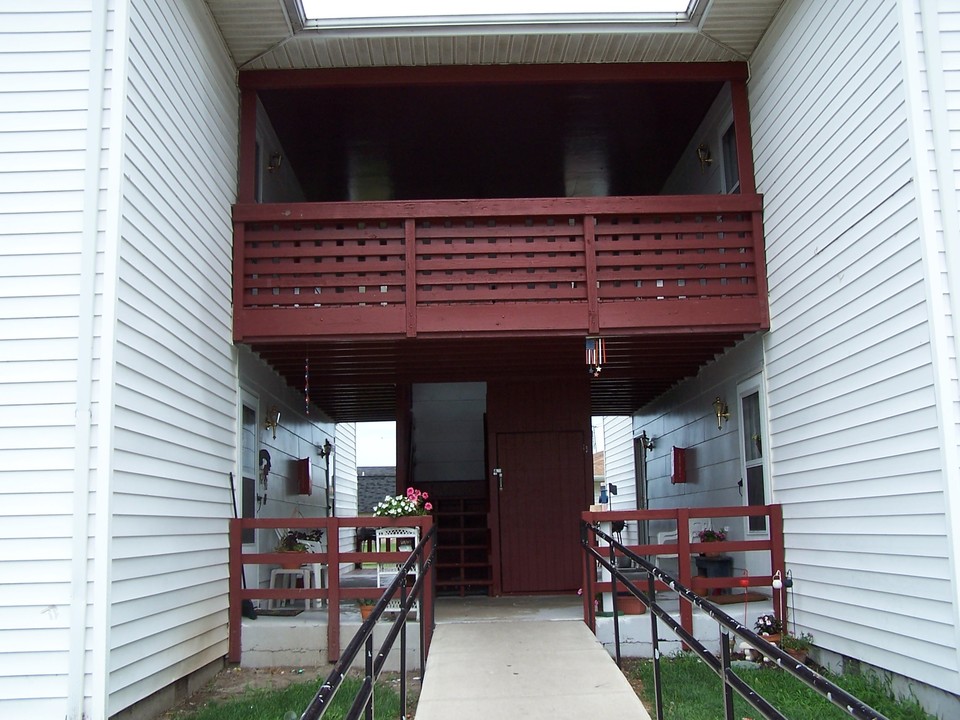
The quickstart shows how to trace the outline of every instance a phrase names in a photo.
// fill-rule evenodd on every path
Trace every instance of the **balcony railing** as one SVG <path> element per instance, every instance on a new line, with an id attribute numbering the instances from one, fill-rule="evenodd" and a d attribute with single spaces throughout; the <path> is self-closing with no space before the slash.
<path id="1" fill-rule="evenodd" d="M 405 337 L 454 331 L 501 333 L 540 331 L 591 333 L 678 326 L 763 328 L 767 325 L 766 286 L 760 196 L 754 195 L 313 203 L 234 206 L 236 339 L 241 340 L 306 335 L 371 335 Z"/>

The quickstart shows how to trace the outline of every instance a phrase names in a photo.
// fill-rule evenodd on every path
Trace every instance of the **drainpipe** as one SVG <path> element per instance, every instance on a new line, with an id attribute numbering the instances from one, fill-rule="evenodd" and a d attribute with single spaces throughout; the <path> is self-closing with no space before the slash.
<path id="1" fill-rule="evenodd" d="M 957 415 L 953 381 L 960 371 L 957 365 L 960 336 L 960 229 L 957 225 L 958 209 L 955 197 L 949 131 L 944 125 L 947 115 L 936 0 L 920 0 L 918 29 L 913 1 L 901 0 L 898 4 L 901 37 L 908 130 L 911 139 L 918 222 L 924 270 L 932 352 L 944 489 L 949 562 L 955 595 L 958 587 L 958 561 L 960 557 L 960 451 L 956 434 L 960 419 Z M 932 134 L 933 168 L 927 158 L 925 117 L 921 94 L 923 71 L 925 71 Z M 953 603 L 954 647 L 960 649 L 960 607 Z M 934 196 L 939 201 L 942 244 L 938 243 Z M 920 64 L 920 49 L 916 40 L 917 29 L 921 30 L 924 64 Z M 939 258 L 942 249 L 946 267 L 946 281 L 942 280 Z M 937 177 L 937 191 L 931 186 L 931 172 Z"/>
<path id="2" fill-rule="evenodd" d="M 84 690 L 86 670 L 87 620 L 90 513 L 89 509 L 93 422 L 92 413 L 92 395 L 95 331 L 94 324 L 96 285 L 96 268 L 102 135 L 105 95 L 105 57 L 107 50 L 107 4 L 94 2 L 91 11 L 89 66 L 85 144 L 82 225 L 80 240 L 80 269 L 79 276 L 77 370 L 75 416 L 73 490 L 72 497 L 72 533 L 67 693 L 67 720 L 82 720 L 84 716 Z"/>

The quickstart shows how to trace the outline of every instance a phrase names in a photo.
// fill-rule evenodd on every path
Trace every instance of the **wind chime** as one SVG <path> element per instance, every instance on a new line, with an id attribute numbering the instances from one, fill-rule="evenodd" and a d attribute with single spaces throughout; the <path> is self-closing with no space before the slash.
<path id="1" fill-rule="evenodd" d="M 606 360 L 606 352 L 604 339 L 600 337 L 587 337 L 585 341 L 585 358 L 589 373 L 594 377 L 599 377 L 603 366 Z"/>
<path id="2" fill-rule="evenodd" d="M 309 418 L 310 412 L 310 397 L 309 390 L 310 386 L 309 379 L 309 357 L 305 356 L 305 384 L 304 388 L 305 404 L 305 413 Z"/>

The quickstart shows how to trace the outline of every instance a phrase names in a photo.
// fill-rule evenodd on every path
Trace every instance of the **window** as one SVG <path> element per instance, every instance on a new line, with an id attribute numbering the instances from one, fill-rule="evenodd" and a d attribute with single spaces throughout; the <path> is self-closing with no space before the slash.
<path id="1" fill-rule="evenodd" d="M 767 475 L 764 453 L 766 447 L 760 389 L 760 376 L 740 386 L 738 390 L 740 410 L 742 445 L 742 474 L 745 505 L 764 505 L 768 503 L 768 496 L 766 479 Z M 767 522 L 764 516 L 748 518 L 748 532 L 767 532 Z"/>

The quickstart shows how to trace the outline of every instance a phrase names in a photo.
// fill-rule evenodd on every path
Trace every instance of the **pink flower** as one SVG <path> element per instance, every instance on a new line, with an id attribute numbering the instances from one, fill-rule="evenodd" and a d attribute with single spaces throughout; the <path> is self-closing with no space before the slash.
<path id="1" fill-rule="evenodd" d="M 421 496 L 423 500 L 427 500 L 429 496 L 427 492 L 423 492 L 422 491 Z"/>
<path id="2" fill-rule="evenodd" d="M 424 509 L 427 511 L 431 511 L 433 508 L 432 504 L 428 502 L 426 504 L 425 502 Z"/>

